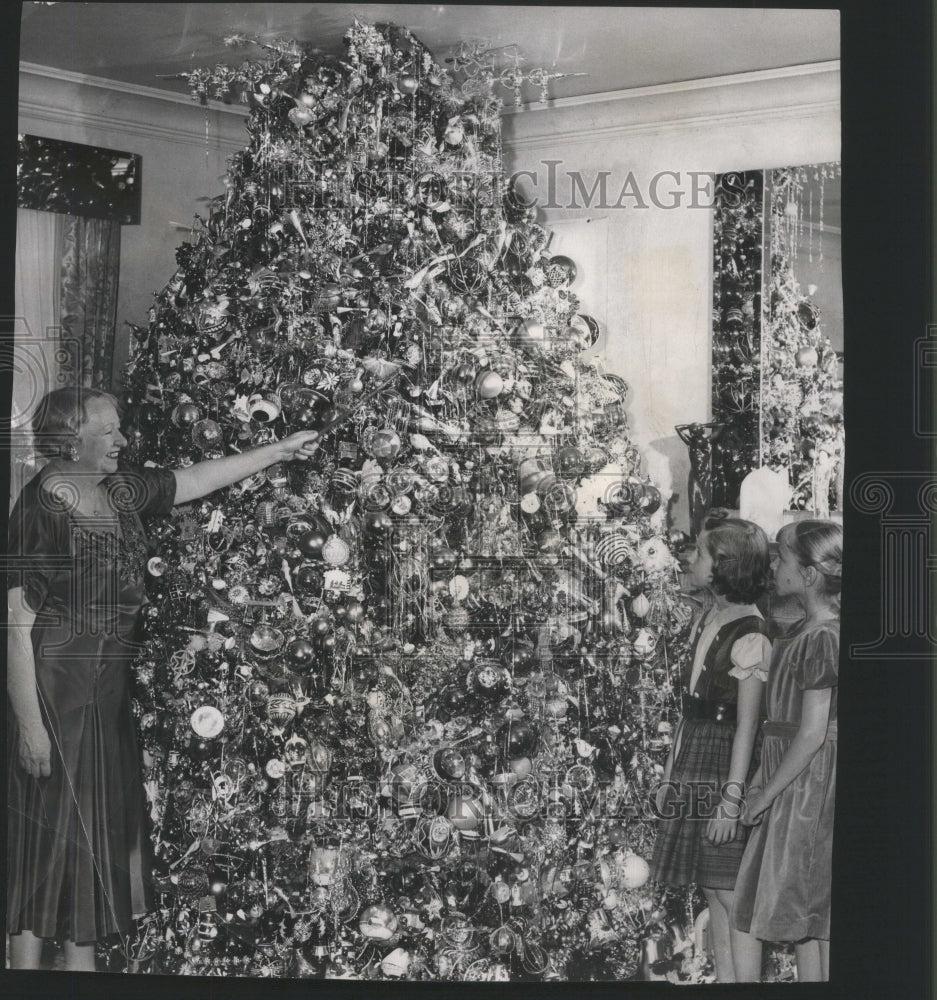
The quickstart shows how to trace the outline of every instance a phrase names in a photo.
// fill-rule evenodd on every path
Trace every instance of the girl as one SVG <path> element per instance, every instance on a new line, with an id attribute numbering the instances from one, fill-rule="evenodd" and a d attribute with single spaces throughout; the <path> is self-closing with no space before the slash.
<path id="1" fill-rule="evenodd" d="M 708 900 L 717 978 L 720 982 L 758 981 L 761 970 L 761 943 L 756 938 L 730 927 L 729 916 L 737 873 L 744 849 L 744 834 L 738 819 L 744 784 L 751 771 L 763 689 L 771 652 L 766 623 L 754 603 L 765 591 L 769 576 L 768 541 L 761 527 L 742 519 L 710 520 L 697 541 L 696 555 L 688 573 L 691 583 L 712 593 L 712 604 L 698 622 L 692 654 L 687 660 L 682 681 L 683 712 L 658 796 L 660 823 L 651 865 L 656 880 L 674 885 L 698 884 Z"/>
<path id="2" fill-rule="evenodd" d="M 828 981 L 831 862 L 837 746 L 837 701 L 842 532 L 837 524 L 819 521 L 801 521 L 780 529 L 775 584 L 777 595 L 794 595 L 805 610 L 805 619 L 775 644 L 767 692 L 767 711 L 760 773 L 754 779 L 743 809 L 742 822 L 750 826 L 765 818 L 749 839 L 738 878 L 733 921 L 736 927 L 767 941 L 794 941 L 799 981 Z"/>

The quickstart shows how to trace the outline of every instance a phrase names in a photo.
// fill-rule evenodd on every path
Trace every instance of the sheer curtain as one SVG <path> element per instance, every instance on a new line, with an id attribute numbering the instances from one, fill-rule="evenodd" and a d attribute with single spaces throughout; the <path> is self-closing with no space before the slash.
<path id="1" fill-rule="evenodd" d="M 11 425 L 12 433 L 11 502 L 17 497 L 23 485 L 37 470 L 32 448 L 29 420 L 38 402 L 47 391 L 65 383 L 60 346 L 60 285 L 61 237 L 63 216 L 48 212 L 19 208 L 17 212 L 15 260 L 15 308 L 13 378 Z"/>
<path id="2" fill-rule="evenodd" d="M 120 247 L 120 222 L 81 217 L 20 208 L 17 212 L 15 288 L 14 378 L 11 420 L 13 439 L 11 475 L 11 503 L 41 463 L 34 454 L 28 423 L 39 400 L 52 388 L 74 384 L 109 390 L 112 377 Z"/>
<path id="3" fill-rule="evenodd" d="M 108 391 L 112 378 L 120 249 L 120 223 L 114 220 L 69 216 L 58 216 L 61 222 L 60 264 L 61 324 L 68 355 L 67 366 L 69 382 Z"/>

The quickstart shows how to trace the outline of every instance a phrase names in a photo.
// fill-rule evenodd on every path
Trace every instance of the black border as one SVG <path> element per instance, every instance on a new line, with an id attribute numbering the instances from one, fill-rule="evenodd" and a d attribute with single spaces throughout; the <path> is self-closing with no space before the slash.
<path id="1" fill-rule="evenodd" d="M 933 472 L 934 441 L 913 436 L 914 342 L 932 319 L 932 53 L 933 9 L 925 0 L 902 0 L 894 5 L 855 0 L 841 4 L 778 3 L 764 6 L 842 11 L 844 295 L 850 350 L 846 366 L 847 478 L 868 470 Z M 849 663 L 844 657 L 839 711 L 842 721 L 833 896 L 833 982 L 826 984 L 719 986 L 706 989 L 706 996 L 847 998 L 893 996 L 902 1000 L 932 995 L 932 912 L 932 662 L 921 660 Z M 245 998 L 374 993 L 372 984 L 278 980 L 190 979 L 3 972 L 1 983 L 9 997 L 154 997 Z M 15 245 L 15 153 L 19 5 L 1 4 L 0 24 L 3 136 L 0 175 L 0 244 L 9 249 L 0 273 L 0 333 L 8 337 L 13 306 L 12 249 Z M 843 622 L 844 644 L 867 630 L 869 614 L 877 614 L 880 585 L 877 570 L 878 521 L 851 508 L 846 511 L 847 596 Z M 513 984 L 510 996 L 580 995 L 650 998 L 678 988 L 696 995 L 701 988 L 646 984 Z M 480 994 L 456 984 L 379 983 L 382 996 Z M 0 378 L 0 412 L 10 413 L 10 381 Z M 681 6 L 754 7 L 725 0 L 716 6 L 684 2 Z M 0 462 L 0 498 L 8 484 L 8 469 Z"/>

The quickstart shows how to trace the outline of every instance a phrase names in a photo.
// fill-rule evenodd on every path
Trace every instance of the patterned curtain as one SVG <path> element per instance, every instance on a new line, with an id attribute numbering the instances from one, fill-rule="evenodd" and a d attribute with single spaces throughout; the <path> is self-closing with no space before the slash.
<path id="1" fill-rule="evenodd" d="M 11 436 L 10 503 L 14 502 L 23 486 L 38 470 L 43 461 L 34 453 L 30 422 L 37 404 L 48 391 L 65 384 L 60 367 L 60 273 L 62 216 L 50 212 L 18 208 L 15 253 L 15 311 L 13 344 L 6 340 L 0 346 L 1 367 L 4 373 L 12 372 L 12 395 L 9 422 Z"/>
<path id="2" fill-rule="evenodd" d="M 119 268 L 121 226 L 118 221 L 74 216 L 62 216 L 62 245 L 60 294 L 62 339 L 66 342 L 73 341 L 77 346 L 70 347 L 66 366 L 69 383 L 109 390 L 112 378 Z"/>

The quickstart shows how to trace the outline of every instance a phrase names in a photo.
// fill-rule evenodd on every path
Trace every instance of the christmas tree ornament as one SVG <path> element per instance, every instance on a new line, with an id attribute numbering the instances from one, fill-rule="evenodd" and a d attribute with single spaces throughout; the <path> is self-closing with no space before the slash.
<path id="1" fill-rule="evenodd" d="M 298 708 L 296 700 L 291 696 L 283 694 L 270 694 L 267 699 L 266 707 L 267 715 L 276 730 L 283 731 L 293 720 L 297 714 Z"/>
<path id="2" fill-rule="evenodd" d="M 549 719 L 559 721 L 565 719 L 568 713 L 569 707 L 566 697 L 554 695 L 545 699 L 543 706 L 544 715 Z"/>
<path id="3" fill-rule="evenodd" d="M 595 555 L 601 565 L 610 568 L 621 566 L 628 562 L 634 555 L 634 549 L 626 537 L 619 532 L 613 531 L 603 535 L 595 542 L 594 549 Z"/>
<path id="4" fill-rule="evenodd" d="M 309 558 L 321 558 L 323 547 L 329 535 L 329 528 L 323 524 L 317 524 L 299 537 L 297 544 L 302 553 Z"/>
<path id="5" fill-rule="evenodd" d="M 305 763 L 306 753 L 308 745 L 306 740 L 297 734 L 293 734 L 285 743 L 283 749 L 283 759 L 288 768 L 296 768 L 301 766 Z"/>
<path id="6" fill-rule="evenodd" d="M 650 611 L 650 602 L 646 595 L 642 593 L 639 594 L 631 601 L 630 608 L 633 614 L 639 618 L 646 618 Z"/>
<path id="7" fill-rule="evenodd" d="M 642 627 L 638 631 L 632 642 L 632 648 L 637 656 L 642 659 L 649 659 L 656 652 L 658 644 L 658 635 L 652 628 Z"/>
<path id="8" fill-rule="evenodd" d="M 280 414 L 280 402 L 272 396 L 256 393 L 250 397 L 248 404 L 248 411 L 252 420 L 262 424 L 273 422 Z"/>
<path id="9" fill-rule="evenodd" d="M 406 976 L 410 968 L 411 962 L 411 954 L 404 949 L 398 947 L 393 950 L 384 957 L 381 961 L 381 969 L 384 974 L 391 978 L 400 978 Z"/>
<path id="10" fill-rule="evenodd" d="M 402 444 L 399 434 L 392 429 L 387 428 L 376 431 L 369 439 L 367 449 L 372 456 L 379 459 L 391 459 L 399 452 Z"/>
<path id="11" fill-rule="evenodd" d="M 490 369 L 484 369 L 477 374 L 475 381 L 475 387 L 477 395 L 481 399 L 492 399 L 498 397 L 502 392 L 504 388 L 504 381 L 500 374 Z"/>
<path id="12" fill-rule="evenodd" d="M 433 770 L 442 781 L 458 781 L 465 777 L 466 765 L 464 754 L 453 748 L 449 747 L 437 750 L 434 755 L 432 763 Z"/>
<path id="13" fill-rule="evenodd" d="M 213 741 L 199 737 L 193 737 L 188 744 L 188 751 L 191 758 L 195 761 L 201 763 L 210 759 L 215 753 L 215 745 Z"/>
<path id="14" fill-rule="evenodd" d="M 650 870 L 646 861 L 638 855 L 631 853 L 626 853 L 624 857 L 618 862 L 621 882 L 623 888 L 631 890 L 639 888 L 645 885 L 650 877 Z"/>
<path id="15" fill-rule="evenodd" d="M 584 470 L 584 459 L 580 450 L 571 444 L 562 447 L 557 451 L 554 466 L 559 475 L 570 478 L 578 477 Z"/>
<path id="16" fill-rule="evenodd" d="M 412 835 L 413 842 L 417 849 L 422 855 L 431 860 L 439 860 L 447 856 L 452 848 L 455 836 L 455 832 L 451 823 L 444 815 L 422 816 L 417 822 Z"/>
<path id="17" fill-rule="evenodd" d="M 473 691 L 478 695 L 487 699 L 492 699 L 501 697 L 509 687 L 510 678 L 506 670 L 499 664 L 495 662 L 482 662 L 472 671 L 471 680 Z"/>
<path id="18" fill-rule="evenodd" d="M 398 75 L 396 82 L 397 89 L 404 95 L 410 96 L 416 93 L 419 88 L 419 82 L 417 77 L 412 74 L 406 73 Z"/>
<path id="19" fill-rule="evenodd" d="M 801 368 L 813 368 L 817 366 L 819 359 L 819 355 L 815 347 L 808 345 L 798 349 L 794 356 L 797 366 Z"/>
<path id="20" fill-rule="evenodd" d="M 575 264 L 569 257 L 559 255 L 542 260 L 541 263 L 547 283 L 553 288 L 565 288 L 574 282 L 578 274 L 578 270 Z"/>
<path id="21" fill-rule="evenodd" d="M 688 545 L 690 541 L 689 536 L 680 529 L 672 528 L 667 531 L 667 543 L 674 552 L 682 552 Z"/>
<path id="22" fill-rule="evenodd" d="M 283 633 L 279 630 L 268 625 L 260 625 L 250 634 L 249 643 L 251 648 L 256 656 L 263 659 L 268 659 L 279 653 L 284 641 Z"/>
<path id="23" fill-rule="evenodd" d="M 223 432 L 221 427 L 215 420 L 203 419 L 196 422 L 192 427 L 192 440 L 194 445 L 204 452 L 210 452 L 223 444 Z"/>
<path id="24" fill-rule="evenodd" d="M 190 428 L 201 418 L 201 413 L 197 404 L 191 401 L 182 401 L 173 409 L 171 417 L 172 421 L 177 427 L 186 428 Z"/>
<path id="25" fill-rule="evenodd" d="M 399 921 L 391 907 L 383 903 L 368 906 L 362 911 L 358 926 L 361 934 L 367 941 L 385 944 L 391 941 L 396 937 L 399 927 Z"/>
<path id="26" fill-rule="evenodd" d="M 642 494 L 637 502 L 637 506 L 640 511 L 647 515 L 651 515 L 657 512 L 661 505 L 662 501 L 662 497 L 660 492 L 657 488 L 650 484 L 645 484 Z"/>
<path id="27" fill-rule="evenodd" d="M 522 778 L 527 777 L 531 772 L 533 767 L 532 758 L 525 756 L 509 759 L 508 765 L 512 774 L 518 778 Z"/>
<path id="28" fill-rule="evenodd" d="M 224 729 L 224 718 L 222 714 L 216 707 L 209 705 L 203 705 L 196 709 L 192 714 L 190 721 L 192 729 L 201 740 L 212 740 L 218 737 Z"/>
<path id="29" fill-rule="evenodd" d="M 292 574 L 293 585 L 298 594 L 313 595 L 321 590 L 323 579 L 321 571 L 313 564 L 303 563 L 296 568 Z"/>
<path id="30" fill-rule="evenodd" d="M 528 353 L 535 354 L 549 349 L 552 341 L 552 334 L 550 330 L 544 323 L 529 320 L 525 320 L 515 328 L 514 337 L 521 348 Z"/>
<path id="31" fill-rule="evenodd" d="M 165 562 L 161 557 L 155 556 L 147 560 L 146 568 L 148 573 L 155 577 L 162 577 L 168 568 Z"/>
<path id="32" fill-rule="evenodd" d="M 598 322 L 591 316 L 583 314 L 575 314 L 570 320 L 566 338 L 578 351 L 587 350 L 595 346 L 599 338 L 600 330 Z"/>
<path id="33" fill-rule="evenodd" d="M 347 542 L 337 535 L 333 534 L 326 539 L 322 547 L 322 558 L 328 564 L 336 567 L 341 566 L 348 562 L 351 551 Z"/>
<path id="34" fill-rule="evenodd" d="M 308 671 L 315 662 L 315 648 L 311 642 L 303 638 L 297 638 L 292 640 L 286 645 L 285 652 L 286 659 L 291 669 L 298 671 Z"/>
<path id="35" fill-rule="evenodd" d="M 508 759 L 523 758 L 531 756 L 536 752 L 538 741 L 538 732 L 529 720 L 522 718 L 517 720 L 510 720 L 501 726 L 496 735 L 498 747 L 503 756 Z"/>

